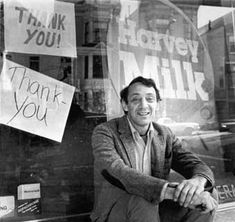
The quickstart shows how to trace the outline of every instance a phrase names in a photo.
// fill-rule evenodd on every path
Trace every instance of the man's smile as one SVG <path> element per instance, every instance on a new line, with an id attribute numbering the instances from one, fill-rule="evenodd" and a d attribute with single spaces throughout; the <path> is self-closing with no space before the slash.
<path id="1" fill-rule="evenodd" d="M 139 111 L 136 113 L 140 116 L 146 116 L 150 115 L 150 112 L 148 111 Z"/>

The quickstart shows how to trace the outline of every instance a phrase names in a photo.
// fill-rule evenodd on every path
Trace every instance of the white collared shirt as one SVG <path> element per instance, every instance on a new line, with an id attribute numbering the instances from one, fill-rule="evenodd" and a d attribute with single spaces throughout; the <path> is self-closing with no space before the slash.
<path id="1" fill-rule="evenodd" d="M 151 175 L 151 147 L 154 130 L 151 122 L 148 131 L 146 135 L 147 136 L 146 143 L 145 142 L 138 132 L 134 127 L 129 119 L 128 120 L 132 135 L 136 145 L 135 153 L 136 163 L 136 169 L 140 172 L 149 175 Z"/>

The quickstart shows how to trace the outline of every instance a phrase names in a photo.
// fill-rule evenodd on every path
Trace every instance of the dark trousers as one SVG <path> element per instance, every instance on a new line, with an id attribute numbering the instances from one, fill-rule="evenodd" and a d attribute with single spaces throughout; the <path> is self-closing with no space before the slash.
<path id="1" fill-rule="evenodd" d="M 170 200 L 166 200 L 160 203 L 159 205 L 153 204 L 140 197 L 132 195 L 126 194 L 117 201 L 117 202 L 113 207 L 108 217 L 107 222 L 212 222 L 214 218 L 215 213 L 214 211 L 206 214 L 202 214 L 197 210 L 190 210 L 192 209 L 182 207 L 177 203 Z"/>

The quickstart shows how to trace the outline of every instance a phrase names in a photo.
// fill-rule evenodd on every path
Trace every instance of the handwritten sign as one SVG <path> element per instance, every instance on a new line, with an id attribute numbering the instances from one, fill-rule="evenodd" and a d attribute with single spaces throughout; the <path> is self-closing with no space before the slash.
<path id="1" fill-rule="evenodd" d="M 76 57 L 76 46 L 75 23 L 75 19 L 74 4 L 54 1 L 53 8 L 50 3 L 48 7 L 39 7 L 39 5 L 33 3 L 36 1 L 20 0 L 5 0 L 4 5 L 5 48 L 8 51 L 23 53 L 40 54 L 44 54 L 71 57 Z"/>
<path id="2" fill-rule="evenodd" d="M 61 142 L 67 118 L 75 88 L 69 85 L 49 77 L 6 59 L 4 62 L 3 70 L 0 77 L 0 85 L 1 109 L 0 122 L 6 125 L 26 131 L 37 135 Z"/>

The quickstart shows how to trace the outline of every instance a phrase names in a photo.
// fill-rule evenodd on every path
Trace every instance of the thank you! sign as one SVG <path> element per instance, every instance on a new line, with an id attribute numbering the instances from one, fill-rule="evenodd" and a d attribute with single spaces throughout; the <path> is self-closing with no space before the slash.
<path id="1" fill-rule="evenodd" d="M 61 142 L 65 126 L 72 100 L 75 88 L 69 85 L 49 77 L 18 64 L 7 60 L 5 60 L 0 78 L 0 104 L 1 102 L 0 111 L 0 122 L 4 124 L 44 137 L 60 142 Z"/>
<path id="2" fill-rule="evenodd" d="M 74 4 L 55 1 L 48 1 L 48 7 L 43 7 L 38 3 L 36 4 L 35 0 L 30 1 L 26 0 L 4 0 L 4 7 L 5 46 L 6 50 L 12 52 L 55 55 L 59 56 L 76 57 L 76 46 L 75 23 L 75 19 Z"/>

